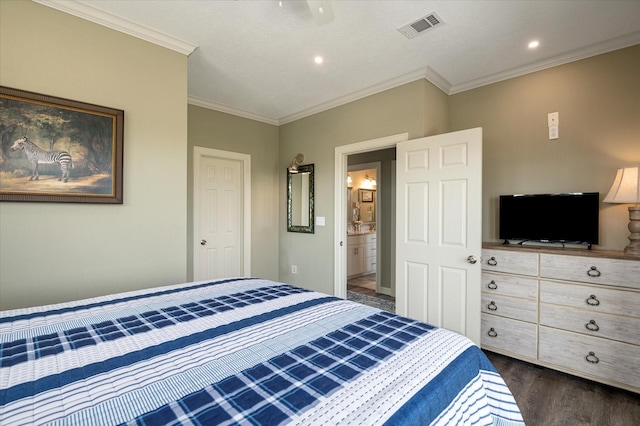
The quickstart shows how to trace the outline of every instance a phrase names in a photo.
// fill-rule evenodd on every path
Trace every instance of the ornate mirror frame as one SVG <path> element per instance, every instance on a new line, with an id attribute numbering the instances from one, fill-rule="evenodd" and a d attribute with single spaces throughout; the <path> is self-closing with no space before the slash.
<path id="1" fill-rule="evenodd" d="M 287 232 L 310 233 L 315 233 L 314 224 L 314 163 L 307 165 L 301 165 L 297 167 L 299 173 L 292 173 L 287 169 Z M 308 188 L 308 201 L 308 212 L 304 212 L 300 211 L 299 214 L 295 214 L 296 217 L 303 216 L 308 219 L 307 224 L 294 223 L 294 209 L 294 199 L 299 199 L 296 195 L 302 196 L 307 194 L 293 194 L 294 186 L 293 184 L 294 176 L 299 176 L 307 173 L 309 177 Z M 302 210 L 302 205 L 298 207 Z"/>

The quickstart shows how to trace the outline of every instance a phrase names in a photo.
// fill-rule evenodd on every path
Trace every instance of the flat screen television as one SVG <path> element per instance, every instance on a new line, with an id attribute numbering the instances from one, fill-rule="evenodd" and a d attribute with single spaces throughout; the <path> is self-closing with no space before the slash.
<path id="1" fill-rule="evenodd" d="M 512 240 L 520 240 L 521 245 L 527 241 L 571 243 L 587 244 L 590 250 L 592 244 L 598 244 L 599 234 L 599 193 L 595 192 L 582 193 L 500 195 L 499 228 L 499 238 L 504 240 L 505 244 Z"/>

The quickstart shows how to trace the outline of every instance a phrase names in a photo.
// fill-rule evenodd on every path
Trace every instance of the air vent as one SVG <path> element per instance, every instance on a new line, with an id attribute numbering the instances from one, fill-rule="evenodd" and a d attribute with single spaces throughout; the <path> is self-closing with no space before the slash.
<path id="1" fill-rule="evenodd" d="M 442 19 L 434 12 L 433 12 L 413 22 L 397 29 L 410 40 L 418 35 L 423 33 L 428 30 L 440 25 L 444 23 Z"/>

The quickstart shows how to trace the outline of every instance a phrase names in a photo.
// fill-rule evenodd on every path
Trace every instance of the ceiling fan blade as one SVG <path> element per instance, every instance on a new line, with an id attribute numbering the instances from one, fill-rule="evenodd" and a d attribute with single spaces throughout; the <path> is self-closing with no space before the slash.
<path id="1" fill-rule="evenodd" d="M 333 21 L 334 15 L 332 7 L 332 0 L 307 0 L 307 3 L 315 21 L 318 25 L 322 25 L 327 23 Z"/>

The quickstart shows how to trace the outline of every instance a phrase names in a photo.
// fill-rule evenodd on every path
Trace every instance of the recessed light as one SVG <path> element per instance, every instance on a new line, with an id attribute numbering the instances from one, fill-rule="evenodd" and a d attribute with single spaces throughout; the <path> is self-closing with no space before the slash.
<path id="1" fill-rule="evenodd" d="M 317 64 L 322 64 L 323 62 L 323 57 L 319 56 L 317 56 L 314 58 L 314 62 Z"/>
<path id="2" fill-rule="evenodd" d="M 533 49 L 539 46 L 539 41 L 536 40 L 529 42 L 528 47 L 531 49 Z"/>

